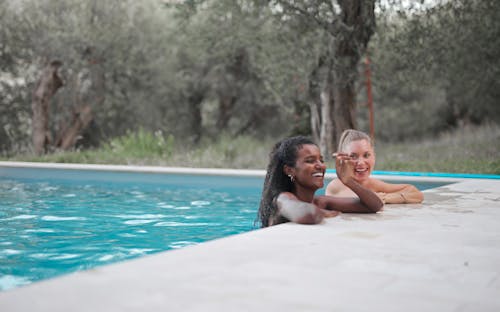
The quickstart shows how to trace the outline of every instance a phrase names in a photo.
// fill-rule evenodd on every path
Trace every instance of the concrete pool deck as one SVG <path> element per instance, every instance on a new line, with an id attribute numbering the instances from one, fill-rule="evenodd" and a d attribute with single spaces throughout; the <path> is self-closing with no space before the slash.
<path id="1" fill-rule="evenodd" d="M 384 211 L 376 214 L 342 214 L 319 225 L 309 226 L 289 223 L 224 238 L 181 249 L 161 253 L 39 282 L 0 293 L 0 311 L 270 311 L 500 311 L 500 180 L 464 179 L 455 183 L 424 191 L 425 202 L 417 205 L 386 205 Z"/>

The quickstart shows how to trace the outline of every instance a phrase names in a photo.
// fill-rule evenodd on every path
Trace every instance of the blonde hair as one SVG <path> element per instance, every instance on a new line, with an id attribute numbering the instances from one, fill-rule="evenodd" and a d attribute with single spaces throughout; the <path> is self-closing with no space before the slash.
<path id="1" fill-rule="evenodd" d="M 371 138 L 365 133 L 361 131 L 353 129 L 348 129 L 343 131 L 339 140 L 338 148 L 337 152 L 344 152 L 346 151 L 349 144 L 354 141 L 365 140 L 369 143 L 372 148 L 374 147 Z"/>

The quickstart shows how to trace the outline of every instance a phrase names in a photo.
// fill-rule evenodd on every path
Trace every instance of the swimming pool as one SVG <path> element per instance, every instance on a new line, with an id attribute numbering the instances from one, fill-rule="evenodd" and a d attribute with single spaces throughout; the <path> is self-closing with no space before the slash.
<path id="1" fill-rule="evenodd" d="M 253 230 L 263 180 L 258 177 L 233 177 L 135 173 L 11 168 L 3 168 L 0 177 L 0 289 L 7 289 L 31 283 L 35 281 L 157 252 L 178 248 L 226 236 Z"/>
<path id="2" fill-rule="evenodd" d="M 12 168 L 0 167 L 0 290 L 18 287 L 32 282 L 162 251 L 175 249 L 222 237 L 254 230 L 258 226 L 254 223 L 261 193 L 263 176 L 256 174 L 245 176 L 228 175 L 222 176 L 211 175 L 90 170 L 73 170 L 38 168 Z M 438 182 L 417 185 L 422 189 L 435 187 L 445 184 Z"/>

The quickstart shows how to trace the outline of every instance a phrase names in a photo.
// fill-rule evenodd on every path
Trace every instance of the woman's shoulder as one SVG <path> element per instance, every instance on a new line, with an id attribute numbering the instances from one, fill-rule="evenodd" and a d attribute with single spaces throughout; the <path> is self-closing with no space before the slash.
<path id="1" fill-rule="evenodd" d="M 328 183 L 325 193 L 328 195 L 332 195 L 336 194 L 340 192 L 344 189 L 347 188 L 338 178 L 336 178 L 334 179 Z"/>
<path id="2" fill-rule="evenodd" d="M 280 193 L 275 197 L 275 201 L 283 200 L 296 199 L 297 199 L 296 195 L 291 192 L 285 191 Z"/>
<path id="3" fill-rule="evenodd" d="M 337 187 L 345 185 L 339 180 L 341 179 L 335 178 L 333 180 L 329 182 L 328 186 Z"/>

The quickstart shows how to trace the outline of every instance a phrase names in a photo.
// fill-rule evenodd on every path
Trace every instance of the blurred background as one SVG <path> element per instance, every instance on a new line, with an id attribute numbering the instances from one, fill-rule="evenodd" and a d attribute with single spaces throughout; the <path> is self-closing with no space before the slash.
<path id="1" fill-rule="evenodd" d="M 494 0 L 414 1 L 339 0 L 335 1 L 309 0 L 171 0 L 114 1 L 80 0 L 0 0 L 0 154 L 2 160 L 114 163 L 201 167 L 265 168 L 273 142 L 283 137 L 298 134 L 310 135 L 319 143 L 325 156 L 334 151 L 340 132 L 347 128 L 357 128 L 372 135 L 376 143 L 378 170 L 395 170 L 500 173 L 500 2 Z"/>

